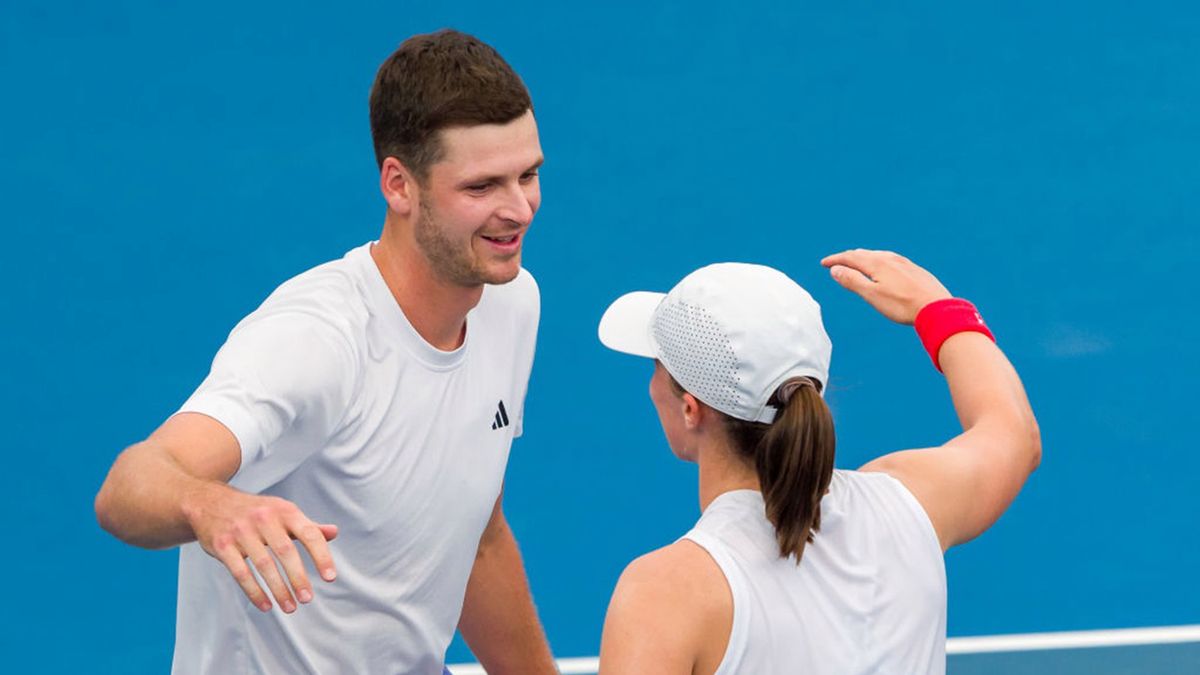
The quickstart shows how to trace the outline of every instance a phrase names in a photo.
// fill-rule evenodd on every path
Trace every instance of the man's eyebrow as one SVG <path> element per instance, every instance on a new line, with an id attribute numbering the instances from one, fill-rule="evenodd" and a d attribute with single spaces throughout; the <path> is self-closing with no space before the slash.
<path id="1" fill-rule="evenodd" d="M 480 183 L 493 183 L 503 181 L 504 175 L 487 175 L 483 176 L 470 177 L 462 180 L 460 184 L 465 185 Z M 539 157 L 535 162 L 521 173 L 524 175 L 537 170 L 544 164 L 544 157 Z"/>

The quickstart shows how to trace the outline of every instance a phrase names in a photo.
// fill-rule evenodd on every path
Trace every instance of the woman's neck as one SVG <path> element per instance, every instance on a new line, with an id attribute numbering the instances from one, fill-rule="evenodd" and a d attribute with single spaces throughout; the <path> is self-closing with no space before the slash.
<path id="1" fill-rule="evenodd" d="M 700 507 L 702 512 L 720 495 L 730 491 L 743 489 L 760 490 L 760 486 L 755 469 L 746 461 L 735 456 L 734 451 L 722 443 L 714 443 L 700 448 L 697 454 L 697 462 L 699 466 L 699 493 Z"/>

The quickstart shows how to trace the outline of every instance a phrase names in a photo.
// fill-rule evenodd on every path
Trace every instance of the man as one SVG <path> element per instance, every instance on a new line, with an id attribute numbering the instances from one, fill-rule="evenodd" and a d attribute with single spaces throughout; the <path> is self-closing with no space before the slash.
<path id="1" fill-rule="evenodd" d="M 532 603 L 518 550 L 501 508 L 502 479 L 512 438 L 519 436 L 540 308 L 536 283 L 520 266 L 522 241 L 540 204 L 538 169 L 543 160 L 529 92 L 493 48 L 468 35 L 448 30 L 409 39 L 381 66 L 370 95 L 371 127 L 387 214 L 380 239 L 285 282 L 256 310 L 237 325 L 213 361 L 211 373 L 181 409 L 148 438 L 121 453 L 95 501 L 101 526 L 126 542 L 153 549 L 181 544 L 175 673 L 442 673 L 444 654 L 456 626 L 489 673 L 556 672 Z"/>

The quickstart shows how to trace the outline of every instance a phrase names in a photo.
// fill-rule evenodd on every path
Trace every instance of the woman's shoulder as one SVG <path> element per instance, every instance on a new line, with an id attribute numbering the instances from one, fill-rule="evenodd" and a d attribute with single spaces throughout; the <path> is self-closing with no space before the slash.
<path id="1" fill-rule="evenodd" d="M 724 576 L 716 562 L 703 547 L 694 541 L 685 538 L 636 558 L 626 568 L 621 578 L 631 584 L 639 587 L 643 585 L 658 589 L 665 593 L 685 592 L 690 594 L 709 586 L 725 586 Z"/>
<path id="2" fill-rule="evenodd" d="M 683 539 L 641 556 L 627 565 L 618 582 L 609 609 L 608 623 L 617 635 L 626 635 L 637 641 L 646 641 L 645 647 L 667 662 L 692 659 L 696 662 L 720 661 L 730 634 L 733 614 L 733 597 L 722 570 L 704 548 L 689 539 Z"/>

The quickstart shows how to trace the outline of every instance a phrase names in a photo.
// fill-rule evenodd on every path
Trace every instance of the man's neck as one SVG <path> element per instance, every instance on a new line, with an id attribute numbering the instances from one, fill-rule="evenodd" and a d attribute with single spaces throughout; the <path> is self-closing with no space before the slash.
<path id="1" fill-rule="evenodd" d="M 430 267 L 427 260 L 412 246 L 397 245 L 393 237 L 383 236 L 371 249 L 371 255 L 392 295 L 415 330 L 429 344 L 442 351 L 451 351 L 462 345 L 465 338 L 466 314 L 479 303 L 484 286 L 466 287 L 440 279 Z"/>
<path id="2" fill-rule="evenodd" d="M 744 461 L 734 456 L 734 450 L 725 446 L 714 443 L 711 447 L 702 447 L 698 453 L 699 477 L 699 491 L 700 507 L 702 512 L 720 495 L 730 491 L 744 489 L 761 490 L 755 470 Z"/>

